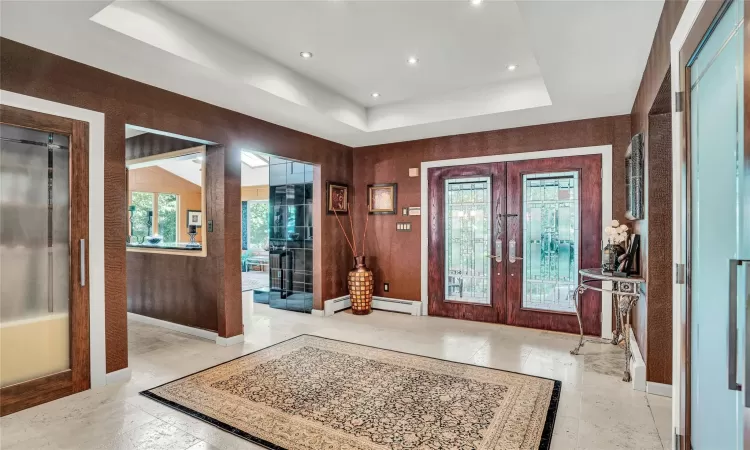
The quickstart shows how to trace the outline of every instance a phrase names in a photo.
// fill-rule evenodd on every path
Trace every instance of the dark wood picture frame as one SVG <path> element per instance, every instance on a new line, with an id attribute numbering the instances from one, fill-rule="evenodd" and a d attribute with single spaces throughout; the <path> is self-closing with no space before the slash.
<path id="1" fill-rule="evenodd" d="M 367 186 L 367 202 L 368 214 L 373 215 L 395 215 L 397 210 L 397 183 L 382 183 L 380 184 L 372 184 Z M 373 192 L 379 189 L 391 189 L 392 200 L 391 208 L 387 209 L 373 209 L 372 200 Z"/>
<path id="2" fill-rule="evenodd" d="M 190 214 L 193 213 L 200 213 L 201 215 L 201 223 L 200 225 L 196 225 L 197 228 L 201 228 L 203 223 L 202 218 L 202 211 L 200 210 L 187 210 L 186 213 L 186 217 L 185 228 L 186 228 L 191 225 L 190 222 Z"/>
<path id="3" fill-rule="evenodd" d="M 349 186 L 344 183 L 330 181 L 326 181 L 326 190 L 327 194 L 326 199 L 326 210 L 328 215 L 340 214 L 345 215 L 349 213 Z M 333 203 L 333 191 L 336 189 L 340 189 L 344 191 L 343 205 L 344 209 L 335 209 Z"/>
<path id="4" fill-rule="evenodd" d="M 82 280 L 89 280 L 88 262 L 89 222 L 89 123 L 0 104 L 0 123 L 47 132 L 69 135 L 70 169 L 69 175 L 70 215 L 70 250 L 69 273 L 70 278 L 69 333 L 70 368 L 60 372 L 4 387 L 0 391 L 0 417 L 79 392 L 90 388 L 90 366 L 89 283 Z M 83 271 L 80 265 L 81 260 L 86 262 Z M 78 245 L 83 241 L 86 245 Z"/>

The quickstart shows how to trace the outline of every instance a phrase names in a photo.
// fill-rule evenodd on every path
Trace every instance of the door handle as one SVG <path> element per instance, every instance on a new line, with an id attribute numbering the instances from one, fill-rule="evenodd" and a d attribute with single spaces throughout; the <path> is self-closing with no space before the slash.
<path id="1" fill-rule="evenodd" d="M 516 241 L 513 239 L 509 241 L 509 262 L 511 263 L 515 263 L 517 259 L 518 260 L 524 259 L 521 257 L 517 257 L 515 256 L 516 246 Z"/>
<path id="2" fill-rule="evenodd" d="M 86 283 L 86 259 L 85 255 L 86 249 L 85 239 L 80 239 L 80 283 L 81 287 L 85 287 Z"/>
<path id="3" fill-rule="evenodd" d="M 745 264 L 745 293 L 746 297 L 745 302 L 745 360 L 744 375 L 746 380 L 744 382 L 747 386 L 747 379 L 750 373 L 750 345 L 747 344 L 750 342 L 750 328 L 748 324 L 750 320 L 750 264 Z M 744 402 L 746 408 L 750 408 L 750 389 L 745 389 L 744 396 L 745 397 Z"/>
<path id="4" fill-rule="evenodd" d="M 729 259 L 729 313 L 727 362 L 728 370 L 728 389 L 736 391 L 740 391 L 743 387 L 736 382 L 737 375 L 737 281 L 737 275 L 739 267 L 750 260 Z M 746 392 L 746 402 L 748 400 Z"/>
<path id="5" fill-rule="evenodd" d="M 495 259 L 495 261 L 499 263 L 502 262 L 502 253 L 503 255 L 502 246 L 502 239 L 496 239 L 495 244 L 495 255 L 493 255 Z"/>

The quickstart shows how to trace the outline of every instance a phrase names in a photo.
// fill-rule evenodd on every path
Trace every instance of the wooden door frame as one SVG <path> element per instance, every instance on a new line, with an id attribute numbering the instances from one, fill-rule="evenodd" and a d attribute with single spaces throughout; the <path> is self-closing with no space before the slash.
<path id="1" fill-rule="evenodd" d="M 673 145 L 673 179 L 681 181 L 673 193 L 674 206 L 678 213 L 673 215 L 673 227 L 675 231 L 673 257 L 675 264 L 684 264 L 684 283 L 675 277 L 674 282 L 673 299 L 675 319 L 680 321 L 679 333 L 674 333 L 675 357 L 679 356 L 679 366 L 675 368 L 678 375 L 678 397 L 672 402 L 679 419 L 675 432 L 679 435 L 679 450 L 688 450 L 692 449 L 691 436 L 691 330 L 692 322 L 691 275 L 690 271 L 692 259 L 691 250 L 692 235 L 691 224 L 692 213 L 690 200 L 692 195 L 691 172 L 690 67 L 692 58 L 728 8 L 732 0 L 715 1 L 709 0 L 703 4 L 685 38 L 681 46 L 671 48 L 672 58 L 677 58 L 678 66 L 672 69 L 673 95 L 682 105 L 675 105 L 673 112 L 673 123 L 679 123 L 681 130 L 675 137 L 680 140 Z M 750 7 L 744 7 L 744 68 L 750 67 L 750 44 L 747 26 L 750 21 Z M 746 109 L 750 106 L 750 79 L 745 73 L 744 82 L 744 104 Z M 744 138 L 744 150 L 746 155 L 750 155 L 750 133 L 746 132 Z M 750 117 L 746 110 L 744 119 L 745 131 L 750 125 Z M 680 22 L 687 19 L 684 14 Z"/>
<path id="2" fill-rule="evenodd" d="M 507 210 L 508 214 L 507 235 L 508 243 L 512 239 L 516 240 L 516 254 L 524 255 L 524 240 L 522 228 L 523 204 L 523 176 L 529 174 L 576 172 L 578 176 L 578 196 L 579 238 L 578 252 L 579 260 L 579 268 L 597 267 L 601 260 L 602 228 L 589 221 L 583 222 L 584 211 L 596 217 L 601 215 L 602 202 L 601 155 L 584 155 L 548 159 L 544 161 L 528 160 L 507 163 Z M 579 334 L 579 324 L 575 313 L 531 309 L 522 307 L 523 287 L 522 262 L 508 264 L 508 289 L 506 295 L 508 318 L 506 324 L 511 325 Z M 590 289 L 579 298 L 584 334 L 597 336 L 601 334 L 602 323 L 600 318 L 602 306 L 601 297 L 602 293 Z M 595 250 L 596 241 L 584 240 L 586 235 L 593 235 L 599 240 L 600 248 Z M 598 197 L 598 201 L 586 205 L 585 200 L 591 200 Z M 587 197 L 582 194 L 586 188 L 592 190 Z M 519 186 L 518 192 L 513 192 L 512 185 Z M 574 283 L 578 283 L 578 272 Z"/>
<path id="3" fill-rule="evenodd" d="M 61 372 L 5 387 L 0 390 L 0 417 L 5 415 L 78 392 L 88 389 L 91 383 L 89 293 L 89 238 L 88 234 L 89 222 L 89 124 L 86 122 L 4 105 L 0 106 L 0 123 L 43 131 L 69 135 L 70 163 L 69 183 L 70 187 L 70 263 L 69 267 L 71 278 L 69 311 L 70 335 L 70 362 L 71 368 Z M 75 244 L 85 239 L 84 255 L 81 255 L 81 246 Z M 86 262 L 82 271 L 79 265 L 82 259 Z M 82 286 L 82 275 L 85 281 Z"/>
<path id="4" fill-rule="evenodd" d="M 590 155 L 601 155 L 602 159 L 602 231 L 610 222 L 613 216 L 612 205 L 612 158 L 613 148 L 611 144 L 594 146 L 544 150 L 529 152 L 504 154 L 421 162 L 420 171 L 421 194 L 420 198 L 421 214 L 421 229 L 429 231 L 429 196 L 427 171 L 431 168 L 498 162 L 507 162 L 525 160 Z M 604 293 L 602 300 L 602 323 L 601 332 L 603 338 L 612 338 L 611 327 L 613 313 L 612 308 L 611 295 Z M 421 306 L 423 315 L 428 315 L 428 281 L 429 269 L 428 264 L 424 263 L 421 266 Z M 428 261 L 428 234 L 426 231 L 421 234 L 421 261 Z"/>
<path id="5" fill-rule="evenodd" d="M 490 295 L 490 304 L 467 303 L 445 299 L 445 196 L 445 179 L 452 179 L 486 177 L 490 178 L 490 253 L 497 252 L 494 245 L 496 238 L 505 241 L 505 222 L 502 217 L 506 198 L 506 169 L 504 163 L 488 163 L 436 168 L 428 170 L 431 207 L 429 213 L 430 227 L 427 231 L 430 249 L 428 264 L 433 268 L 430 279 L 431 292 L 430 315 L 503 324 L 507 315 L 504 287 L 507 261 L 498 262 L 491 258 L 489 263 Z"/>

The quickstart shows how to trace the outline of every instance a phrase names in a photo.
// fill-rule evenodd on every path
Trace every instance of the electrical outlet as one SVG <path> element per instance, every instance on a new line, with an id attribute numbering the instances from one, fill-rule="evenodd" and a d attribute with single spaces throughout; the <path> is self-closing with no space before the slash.
<path id="1" fill-rule="evenodd" d="M 384 290 L 385 292 L 389 292 L 389 283 L 384 283 Z"/>
<path id="2" fill-rule="evenodd" d="M 207 223 L 208 227 L 208 232 L 213 232 L 213 220 L 209 220 Z"/>

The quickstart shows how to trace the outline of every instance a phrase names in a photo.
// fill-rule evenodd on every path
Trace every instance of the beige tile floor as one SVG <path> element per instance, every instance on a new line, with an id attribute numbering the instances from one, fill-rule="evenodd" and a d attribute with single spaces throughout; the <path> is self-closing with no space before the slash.
<path id="1" fill-rule="evenodd" d="M 246 343 L 224 348 L 206 340 L 139 323 L 129 322 L 130 366 L 134 374 L 130 382 L 87 391 L 21 412 L 0 419 L 0 449 L 190 449 L 253 449 L 258 447 L 209 425 L 138 395 L 139 391 L 156 386 L 258 349 L 304 333 L 557 379 L 564 383 L 552 443 L 552 449 L 669 449 L 670 399 L 632 391 L 607 361 L 620 361 L 611 355 L 622 350 L 608 344 L 587 343 L 581 357 L 568 354 L 575 341 L 574 336 L 504 326 L 430 317 L 418 317 L 378 311 L 364 317 L 342 312 L 327 318 L 271 309 L 264 305 L 252 305 L 247 294 L 244 299 Z"/>

